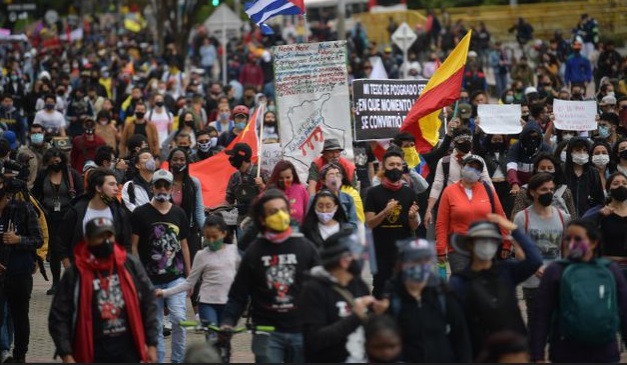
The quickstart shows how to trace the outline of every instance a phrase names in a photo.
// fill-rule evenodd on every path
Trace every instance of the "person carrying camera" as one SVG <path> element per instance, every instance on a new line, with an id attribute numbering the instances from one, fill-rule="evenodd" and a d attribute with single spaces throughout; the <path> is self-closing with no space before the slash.
<path id="1" fill-rule="evenodd" d="M 37 214 L 31 204 L 18 200 L 12 200 L 13 191 L 8 190 L 7 180 L 4 175 L 0 175 L 0 232 L 2 236 L 0 247 L 0 295 L 1 303 L 7 303 L 14 328 L 14 338 L 13 361 L 18 362 L 25 362 L 25 357 L 28 350 L 30 331 L 29 307 L 33 285 L 33 274 L 36 262 L 36 250 L 43 245 L 43 237 Z M 0 308 L 0 313 L 4 313 L 4 308 Z"/>

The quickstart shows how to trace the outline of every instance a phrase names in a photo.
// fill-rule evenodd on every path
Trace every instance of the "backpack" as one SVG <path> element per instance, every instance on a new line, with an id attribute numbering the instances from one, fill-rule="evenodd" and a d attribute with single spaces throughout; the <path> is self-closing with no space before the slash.
<path id="1" fill-rule="evenodd" d="M 597 345 L 608 344 L 616 340 L 619 324 L 616 283 L 613 273 L 607 268 L 612 262 L 606 259 L 600 258 L 588 263 L 577 263 L 566 260 L 557 261 L 565 267 L 561 276 L 559 292 L 559 312 L 556 317 L 560 328 L 560 335 L 569 340 L 581 343 Z"/>
<path id="2" fill-rule="evenodd" d="M 245 205 L 251 202 L 258 194 L 253 175 L 257 172 L 254 168 L 252 174 L 239 172 L 239 183 L 234 189 L 234 193 L 236 200 L 239 205 Z"/>

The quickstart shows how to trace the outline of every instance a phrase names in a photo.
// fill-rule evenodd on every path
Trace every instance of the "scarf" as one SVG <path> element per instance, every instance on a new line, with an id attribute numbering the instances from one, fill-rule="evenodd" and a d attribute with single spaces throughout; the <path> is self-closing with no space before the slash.
<path id="1" fill-rule="evenodd" d="M 382 182 L 383 187 L 387 189 L 395 192 L 401 189 L 403 185 L 402 180 L 400 180 L 395 183 L 394 183 L 390 181 L 386 178 L 384 178 L 383 177 Z"/>
<path id="2" fill-rule="evenodd" d="M 293 230 L 291 226 L 285 231 L 280 233 L 276 233 L 266 232 L 262 236 L 267 239 L 269 241 L 275 244 L 279 244 L 285 242 L 292 234 Z"/>
<path id="3" fill-rule="evenodd" d="M 130 273 L 124 266 L 127 256 L 126 251 L 117 244 L 113 244 L 114 248 L 113 255 L 105 259 L 96 259 L 89 251 L 85 243 L 81 242 L 75 247 L 74 252 L 76 260 L 76 266 L 80 275 L 79 302 L 79 309 L 73 346 L 73 356 L 77 363 L 90 363 L 94 361 L 94 348 L 92 311 L 93 283 L 95 272 L 106 271 L 111 271 L 115 268 L 120 279 L 120 285 L 125 303 L 128 321 L 133 338 L 141 361 L 146 362 L 147 358 L 145 337 L 141 311 L 135 285 Z"/>

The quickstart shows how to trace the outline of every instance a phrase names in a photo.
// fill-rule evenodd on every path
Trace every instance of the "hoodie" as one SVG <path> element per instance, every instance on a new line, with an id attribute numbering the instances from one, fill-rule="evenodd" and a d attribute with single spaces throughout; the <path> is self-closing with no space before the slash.
<path id="1" fill-rule="evenodd" d="M 358 345 L 363 339 L 362 321 L 352 310 L 354 299 L 371 294 L 368 287 L 360 277 L 354 277 L 345 287 L 341 286 L 333 276 L 320 265 L 311 270 L 310 275 L 303 288 L 300 300 L 302 304 L 303 320 L 304 350 L 305 362 L 330 363 L 338 363 L 345 362 L 350 358 L 354 360 L 364 359 L 363 346 Z M 343 296 L 340 292 L 347 293 Z M 352 296 L 348 298 L 348 292 Z"/>
<path id="2" fill-rule="evenodd" d="M 510 147 L 507 159 L 507 178 L 510 185 L 516 184 L 521 186 L 527 183 L 533 172 L 533 164 L 534 160 L 540 153 L 547 152 L 551 152 L 550 146 L 542 141 L 543 132 L 540 126 L 535 122 L 528 122 L 523 129 L 520 135 L 520 139 Z M 538 133 L 539 137 L 535 144 L 531 141 L 530 134 L 534 131 Z"/>

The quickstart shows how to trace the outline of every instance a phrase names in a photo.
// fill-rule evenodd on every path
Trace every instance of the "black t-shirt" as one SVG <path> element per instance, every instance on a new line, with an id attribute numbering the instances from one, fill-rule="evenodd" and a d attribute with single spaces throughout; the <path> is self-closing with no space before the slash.
<path id="1" fill-rule="evenodd" d="M 396 260 L 397 252 L 396 241 L 413 237 L 414 233 L 409 226 L 408 217 L 409 209 L 415 201 L 418 205 L 416 194 L 410 188 L 403 186 L 399 191 L 392 191 L 383 187 L 381 184 L 368 190 L 365 205 L 365 212 L 372 212 L 376 214 L 384 210 L 390 200 L 394 199 L 398 201 L 397 208 L 390 212 L 380 225 L 372 229 L 374 241 L 376 257 L 378 262 L 392 262 Z"/>
<path id="2" fill-rule="evenodd" d="M 139 358 L 136 351 L 128 320 L 127 311 L 120 284 L 119 276 L 115 270 L 113 273 L 103 272 L 94 275 L 93 286 L 92 307 L 94 350 L 95 359 L 101 361 L 108 360 L 113 361 L 117 359 L 126 361 Z"/>
<path id="3" fill-rule="evenodd" d="M 377 161 L 368 142 L 356 142 L 353 144 L 354 160 L 356 168 L 356 173 L 362 189 L 370 187 L 371 183 L 368 173 L 368 164 Z"/>
<path id="4" fill-rule="evenodd" d="M 622 217 L 613 213 L 606 217 L 602 217 L 600 221 L 600 226 L 602 234 L 602 244 L 601 246 L 602 254 L 606 256 L 627 257 L 627 232 L 624 227 L 627 223 L 627 217 Z"/>
<path id="5" fill-rule="evenodd" d="M 135 124 L 134 134 L 140 134 L 146 137 L 147 137 L 146 128 L 146 123 L 143 123 L 139 124 Z"/>
<path id="6" fill-rule="evenodd" d="M 139 236 L 138 251 L 140 259 L 153 284 L 161 284 L 170 282 L 184 275 L 184 261 L 180 242 L 188 237 L 189 223 L 185 213 L 180 207 L 173 205 L 166 215 L 161 213 L 149 203 L 135 209 L 131 216 L 131 223 L 134 234 Z"/>

